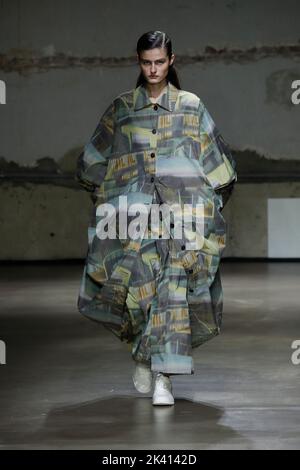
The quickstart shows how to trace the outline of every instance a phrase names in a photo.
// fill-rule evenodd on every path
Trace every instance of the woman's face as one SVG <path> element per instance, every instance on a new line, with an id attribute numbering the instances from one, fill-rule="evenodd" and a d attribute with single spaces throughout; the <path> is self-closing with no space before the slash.
<path id="1" fill-rule="evenodd" d="M 141 57 L 137 56 L 142 73 L 148 84 L 157 84 L 163 81 L 167 77 L 169 67 L 173 62 L 176 55 L 172 54 L 171 59 L 168 58 L 166 48 L 153 48 L 155 49 L 146 50 L 141 52 L 140 56 Z"/>

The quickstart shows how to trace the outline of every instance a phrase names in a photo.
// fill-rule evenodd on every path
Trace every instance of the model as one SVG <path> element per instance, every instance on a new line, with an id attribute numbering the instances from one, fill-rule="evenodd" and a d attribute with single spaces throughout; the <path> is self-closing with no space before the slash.
<path id="1" fill-rule="evenodd" d="M 134 361 L 133 382 L 138 392 L 149 393 L 153 387 L 152 405 L 174 405 L 171 374 L 194 374 L 192 350 L 220 333 L 223 303 L 219 266 L 226 239 L 226 223 L 221 213 L 237 180 L 236 165 L 228 146 L 220 134 L 202 100 L 195 94 L 181 89 L 174 63 L 171 40 L 163 31 L 149 31 L 139 38 L 136 51 L 140 72 L 135 88 L 117 95 L 102 116 L 91 138 L 79 156 L 76 179 L 82 187 L 91 192 L 93 203 L 93 211 L 88 232 L 88 250 L 78 298 L 78 309 L 83 315 L 102 324 L 121 340 L 127 340 Z M 184 215 L 187 206 L 190 214 L 189 224 Z"/>

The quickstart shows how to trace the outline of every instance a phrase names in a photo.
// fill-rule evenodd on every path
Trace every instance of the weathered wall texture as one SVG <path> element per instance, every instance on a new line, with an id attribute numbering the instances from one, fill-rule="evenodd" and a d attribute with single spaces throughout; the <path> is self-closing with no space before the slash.
<path id="1" fill-rule="evenodd" d="M 228 223 L 228 244 L 223 256 L 267 257 L 267 197 L 300 197 L 300 107 L 291 103 L 291 83 L 300 78 L 300 40 L 299 31 L 300 3 L 295 0 L 279 1 L 154 1 L 142 4 L 138 1 L 76 0 L 34 1 L 1 0 L 0 5 L 0 79 L 6 82 L 6 104 L 0 106 L 0 214 L 1 232 L 0 259 L 53 259 L 85 256 L 90 202 L 88 196 L 74 183 L 73 174 L 78 154 L 95 129 L 99 117 L 114 96 L 134 87 L 139 70 L 135 58 L 135 43 L 141 34 L 152 29 L 164 30 L 171 36 L 176 57 L 175 62 L 183 88 L 198 94 L 207 106 L 224 137 L 228 141 L 237 160 L 239 180 L 224 214 Z"/>

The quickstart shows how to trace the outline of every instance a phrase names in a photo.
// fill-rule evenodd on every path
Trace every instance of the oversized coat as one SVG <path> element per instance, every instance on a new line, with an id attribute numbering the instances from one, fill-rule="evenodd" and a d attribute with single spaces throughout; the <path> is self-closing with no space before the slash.
<path id="1" fill-rule="evenodd" d="M 88 233 L 87 254 L 78 297 L 78 309 L 83 315 L 104 325 L 122 341 L 126 339 L 134 359 L 151 365 L 152 370 L 175 374 L 195 374 L 191 350 L 219 334 L 222 321 L 223 298 L 219 266 L 226 239 L 226 222 L 221 212 L 237 179 L 236 165 L 231 153 L 203 102 L 196 94 L 178 89 L 169 81 L 157 103 L 152 102 L 144 85 L 122 93 L 116 97 L 104 112 L 92 136 L 78 157 L 76 179 L 81 186 L 92 194 L 93 206 Z M 119 196 L 126 196 L 127 204 L 140 203 L 146 206 L 177 203 L 182 209 L 185 203 L 195 208 L 198 203 L 202 209 L 202 232 L 196 235 L 200 245 L 191 246 L 188 230 L 183 230 L 182 238 L 174 237 L 175 218 L 164 228 L 166 218 L 160 214 L 160 225 L 157 233 L 149 232 L 149 223 L 136 238 L 120 236 L 120 225 L 116 224 L 117 237 L 102 239 L 99 235 L 99 222 L 104 219 L 97 210 L 104 203 L 112 204 L 116 215 L 110 219 L 111 223 L 125 219 Z M 127 211 L 126 222 L 132 222 L 132 216 Z M 193 229 L 197 230 L 193 221 Z"/>

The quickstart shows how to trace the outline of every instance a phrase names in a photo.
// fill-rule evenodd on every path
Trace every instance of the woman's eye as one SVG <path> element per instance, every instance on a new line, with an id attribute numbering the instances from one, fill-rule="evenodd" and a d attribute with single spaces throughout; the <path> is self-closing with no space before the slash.
<path id="1" fill-rule="evenodd" d="M 141 62 L 144 64 L 142 65 L 150 65 L 150 62 L 145 61 Z M 163 62 L 165 61 L 159 61 L 156 63 L 161 64 L 165 63 Z"/>

